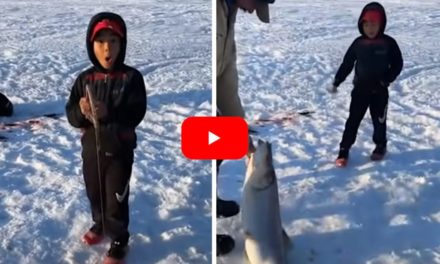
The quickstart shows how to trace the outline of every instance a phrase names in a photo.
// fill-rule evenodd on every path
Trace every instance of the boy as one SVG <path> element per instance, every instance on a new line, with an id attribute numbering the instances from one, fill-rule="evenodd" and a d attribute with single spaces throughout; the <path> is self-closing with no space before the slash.
<path id="1" fill-rule="evenodd" d="M 132 169 L 134 149 L 136 145 L 136 138 L 135 129 L 143 119 L 146 111 L 146 92 L 143 77 L 139 71 L 124 64 L 127 40 L 125 23 L 119 15 L 112 13 L 99 13 L 92 18 L 88 26 L 86 44 L 89 58 L 94 65 L 80 74 L 75 82 L 66 106 L 66 112 L 69 123 L 73 126 L 81 129 L 83 133 L 81 138 L 82 148 L 83 172 L 87 195 L 91 205 L 93 224 L 89 231 L 85 233 L 81 240 L 88 245 L 98 244 L 106 234 L 112 241 L 104 260 L 105 264 L 120 263 L 125 256 L 129 237 L 128 227 L 129 221 L 128 199 L 129 195 L 129 181 Z M 96 113 L 100 126 L 99 134 L 100 138 L 99 163 L 97 157 L 97 151 L 94 127 L 92 121 L 92 111 L 86 91 L 86 86 L 90 87 L 96 101 Z"/>
<path id="2" fill-rule="evenodd" d="M 373 141 L 376 145 L 372 153 L 370 158 L 375 161 L 383 159 L 386 152 L 386 119 L 388 100 L 388 85 L 395 80 L 402 70 L 403 62 L 401 52 L 395 40 L 384 33 L 386 25 L 386 16 L 385 11 L 382 5 L 376 2 L 373 2 L 366 5 L 363 9 L 359 18 L 358 27 L 361 34 L 351 45 L 344 57 L 343 62 L 336 74 L 331 92 L 336 92 L 338 87 L 351 72 L 355 63 L 355 74 L 353 82 L 354 88 L 351 93 L 352 99 L 350 106 L 350 113 L 345 125 L 345 129 L 340 146 L 339 154 L 336 161 L 336 165 L 340 167 L 345 167 L 349 156 L 350 147 L 355 143 L 357 131 L 368 107 L 369 108 L 374 128 Z"/>

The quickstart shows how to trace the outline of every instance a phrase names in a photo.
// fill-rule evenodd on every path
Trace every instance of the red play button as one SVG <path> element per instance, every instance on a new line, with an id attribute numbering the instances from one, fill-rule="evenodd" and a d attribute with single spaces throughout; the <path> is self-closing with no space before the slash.
<path id="1" fill-rule="evenodd" d="M 244 119 L 237 117 L 191 117 L 184 120 L 182 125 L 181 146 L 183 154 L 190 159 L 240 159 L 248 152 L 248 126 Z"/>

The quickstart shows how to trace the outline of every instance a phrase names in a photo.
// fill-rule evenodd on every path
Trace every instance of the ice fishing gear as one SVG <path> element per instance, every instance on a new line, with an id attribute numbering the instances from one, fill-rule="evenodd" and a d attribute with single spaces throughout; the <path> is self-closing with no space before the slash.
<path id="1" fill-rule="evenodd" d="M 255 125 L 259 125 L 267 123 L 281 123 L 285 122 L 294 121 L 296 120 L 298 116 L 310 116 L 315 112 L 312 110 L 301 110 L 303 111 L 286 112 L 273 114 L 269 116 L 261 117 L 259 117 L 251 121 L 250 124 Z"/>
<path id="2" fill-rule="evenodd" d="M 11 132 L 16 130 L 17 129 L 24 129 L 35 130 L 42 127 L 47 119 L 52 119 L 56 120 L 62 117 L 64 113 L 48 113 L 50 114 L 45 114 L 28 118 L 26 119 L 13 121 L 2 123 L 0 123 L 0 131 L 4 131 Z"/>

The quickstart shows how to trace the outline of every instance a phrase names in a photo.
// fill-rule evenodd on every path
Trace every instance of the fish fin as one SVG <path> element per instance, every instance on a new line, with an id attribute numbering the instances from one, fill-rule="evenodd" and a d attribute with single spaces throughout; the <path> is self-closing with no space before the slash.
<path id="1" fill-rule="evenodd" d="M 246 240 L 247 239 L 251 239 L 252 240 L 253 239 L 253 235 L 248 231 L 246 231 L 248 230 L 244 231 L 244 239 Z"/>
<path id="2" fill-rule="evenodd" d="M 254 238 L 250 231 L 246 230 L 244 232 L 244 242 L 245 242 L 243 254 L 243 264 L 251 264 L 249 258 L 248 253 L 247 255 L 246 244 L 246 240 L 253 240 Z"/>
<path id="3" fill-rule="evenodd" d="M 247 253 L 246 248 L 243 253 L 243 264 L 250 264 L 250 261 L 248 256 Z"/>

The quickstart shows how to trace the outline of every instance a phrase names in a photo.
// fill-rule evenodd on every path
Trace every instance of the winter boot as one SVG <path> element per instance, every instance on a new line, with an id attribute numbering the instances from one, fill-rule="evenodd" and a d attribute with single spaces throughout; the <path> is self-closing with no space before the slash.
<path id="1" fill-rule="evenodd" d="M 347 164 L 349 154 L 349 150 L 344 148 L 340 148 L 340 150 L 337 158 L 335 163 L 337 167 L 345 167 Z"/>
<path id="2" fill-rule="evenodd" d="M 107 253 L 105 258 L 103 264 L 122 264 L 124 263 L 124 259 L 126 255 L 128 248 L 127 244 L 124 244 L 119 241 L 116 240 L 111 243 L 111 246 Z"/>
<path id="3" fill-rule="evenodd" d="M 376 146 L 372 153 L 370 157 L 372 161 L 379 161 L 383 159 L 386 153 L 386 146 L 382 145 L 376 145 Z"/>
<path id="4" fill-rule="evenodd" d="M 218 234 L 216 237 L 217 241 L 217 256 L 221 256 L 225 255 L 229 253 L 233 250 L 235 246 L 235 242 L 233 238 L 231 236 L 222 234 Z"/>
<path id="5" fill-rule="evenodd" d="M 82 240 L 83 243 L 90 246 L 93 245 L 95 245 L 101 242 L 103 238 L 102 230 L 99 226 L 95 224 L 83 235 Z"/>
<path id="6" fill-rule="evenodd" d="M 217 197 L 217 218 L 224 218 L 231 217 L 239 213 L 239 206 L 235 201 L 231 201 L 223 200 Z"/>

